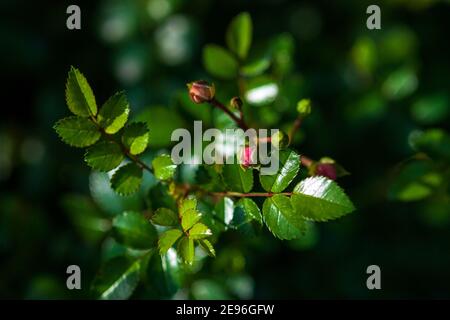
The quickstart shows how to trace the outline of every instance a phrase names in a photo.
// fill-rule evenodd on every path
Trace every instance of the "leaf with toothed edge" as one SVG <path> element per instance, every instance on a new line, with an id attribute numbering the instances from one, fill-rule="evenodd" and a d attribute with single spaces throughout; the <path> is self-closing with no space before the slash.
<path id="1" fill-rule="evenodd" d="M 194 240 L 187 237 L 183 237 L 179 242 L 177 252 L 179 253 L 181 257 L 184 262 L 190 265 L 193 263 L 194 259 Z"/>
<path id="2" fill-rule="evenodd" d="M 149 132 L 146 124 L 142 122 L 134 123 L 127 126 L 124 130 L 122 137 L 122 141 L 125 147 L 130 150 L 130 154 L 137 155 L 145 151 L 147 147 L 149 139 Z"/>
<path id="3" fill-rule="evenodd" d="M 66 97 L 66 102 L 69 109 L 72 113 L 78 116 L 83 117 L 95 116 L 97 113 L 97 107 L 94 94 L 87 80 L 81 72 L 77 69 L 72 66 L 68 74 L 65 93 Z"/>
<path id="4" fill-rule="evenodd" d="M 212 233 L 210 229 L 205 225 L 201 223 L 196 223 L 189 231 L 189 238 L 196 240 L 203 239 L 207 237 L 212 235 Z"/>
<path id="5" fill-rule="evenodd" d="M 93 168 L 100 171 L 109 171 L 119 166 L 124 158 L 124 156 L 120 147 L 117 143 L 110 141 L 101 141 L 88 149 L 85 155 L 85 161 Z"/>
<path id="6" fill-rule="evenodd" d="M 155 212 L 151 218 L 152 222 L 155 224 L 163 226 L 175 226 L 177 225 L 179 221 L 178 217 L 176 213 L 170 209 L 166 208 L 158 208 Z"/>
<path id="7" fill-rule="evenodd" d="M 123 195 L 130 195 L 138 190 L 142 181 L 143 173 L 142 169 L 134 163 L 130 163 L 121 167 L 116 171 L 111 179 L 111 186 L 118 194 Z"/>
<path id="8" fill-rule="evenodd" d="M 176 242 L 183 234 L 182 230 L 176 229 L 170 229 L 161 234 L 158 242 L 159 252 L 162 255 L 166 253 Z"/>
<path id="9" fill-rule="evenodd" d="M 167 180 L 173 178 L 174 175 L 177 167 L 172 161 L 171 157 L 169 155 L 163 154 L 153 159 L 152 164 L 156 178 L 160 179 L 161 180 Z"/>
<path id="10" fill-rule="evenodd" d="M 308 178 L 300 182 L 294 189 L 291 198 L 292 205 L 296 212 L 306 218 L 316 221 L 325 221 L 335 219 L 343 216 L 355 210 L 353 203 L 335 181 L 329 179 L 321 176 L 317 176 Z"/>
<path id="11" fill-rule="evenodd" d="M 213 246 L 210 241 L 205 239 L 202 239 L 198 241 L 200 245 L 206 252 L 209 256 L 214 257 L 216 256 L 215 250 Z"/>
<path id="12" fill-rule="evenodd" d="M 260 180 L 261 184 L 266 191 L 276 193 L 282 192 L 291 182 L 296 176 L 299 170 L 300 164 L 300 160 L 298 154 L 291 150 L 281 150 L 279 154 L 275 161 L 279 161 L 279 167 L 276 173 L 272 175 L 260 175 Z"/>
<path id="13" fill-rule="evenodd" d="M 60 120 L 55 124 L 54 128 L 60 137 L 62 141 L 72 146 L 77 147 L 87 147 L 93 144 L 98 141 L 101 135 L 100 131 L 94 123 L 90 119 L 76 116 L 71 116 Z"/>
<path id="14" fill-rule="evenodd" d="M 115 134 L 124 126 L 128 119 L 129 109 L 129 104 L 124 93 L 125 92 L 117 92 L 106 101 L 100 109 L 98 116 L 98 122 L 101 127 L 104 128 L 105 132 L 109 134 Z"/>
<path id="15" fill-rule="evenodd" d="M 293 209 L 288 197 L 284 195 L 275 195 L 266 199 L 263 204 L 263 214 L 265 223 L 271 232 L 277 237 L 281 239 L 290 240 L 300 237 L 305 230 L 306 226 L 306 222 L 302 216 Z"/>

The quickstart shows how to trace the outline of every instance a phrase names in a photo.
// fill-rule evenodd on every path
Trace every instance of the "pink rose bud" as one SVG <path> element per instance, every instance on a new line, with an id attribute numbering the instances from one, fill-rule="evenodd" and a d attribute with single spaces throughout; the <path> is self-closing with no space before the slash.
<path id="1" fill-rule="evenodd" d="M 254 153 L 255 149 L 248 146 L 247 146 L 242 150 L 241 159 L 241 165 L 244 167 L 248 167 L 254 164 L 253 157 L 254 159 Z"/>
<path id="2" fill-rule="evenodd" d="M 189 95 L 191 99 L 194 103 L 198 104 L 210 101 L 214 98 L 215 94 L 215 88 L 214 84 L 209 84 L 208 82 L 201 80 L 197 81 L 195 81 L 191 83 L 187 84 L 189 91 Z"/>
<path id="3" fill-rule="evenodd" d="M 323 176 L 333 180 L 336 180 L 337 176 L 336 169 L 333 163 L 318 163 L 315 171 L 315 175 Z"/>

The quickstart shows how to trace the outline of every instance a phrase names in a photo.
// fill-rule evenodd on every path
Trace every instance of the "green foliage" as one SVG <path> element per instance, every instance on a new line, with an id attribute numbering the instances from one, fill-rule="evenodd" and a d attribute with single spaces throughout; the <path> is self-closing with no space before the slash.
<path id="1" fill-rule="evenodd" d="M 179 222 L 177 214 L 171 210 L 166 208 L 158 208 L 151 218 L 152 222 L 155 224 L 163 226 L 176 226 Z"/>
<path id="2" fill-rule="evenodd" d="M 131 155 L 136 155 L 140 154 L 145 151 L 147 147 L 149 139 L 149 133 L 145 123 L 133 123 L 126 127 L 122 136 L 122 141 L 125 147 L 130 150 Z"/>
<path id="3" fill-rule="evenodd" d="M 87 147 L 97 142 L 101 135 L 101 134 L 96 125 L 86 118 L 79 117 L 75 116 L 71 116 L 60 120 L 55 124 L 54 128 L 62 140 L 66 143 L 72 146 L 77 147 Z"/>
<path id="4" fill-rule="evenodd" d="M 292 206 L 288 197 L 283 195 L 275 195 L 264 200 L 263 209 L 263 214 L 265 223 L 269 230 L 278 238 L 288 240 L 294 239 L 300 237 L 305 227 L 305 220 Z"/>
<path id="5" fill-rule="evenodd" d="M 292 197 L 291 198 L 292 205 L 297 213 L 306 218 L 316 221 L 325 221 L 335 219 L 354 211 L 354 206 L 348 197 L 340 187 L 333 181 L 324 177 L 311 177 L 302 181 L 294 188 Z"/>
<path id="6" fill-rule="evenodd" d="M 113 223 L 113 233 L 115 238 L 118 242 L 130 247 L 138 249 L 150 249 L 156 246 L 157 234 L 154 227 L 141 213 L 135 212 L 130 212 L 126 211 L 114 218 Z"/>
<path id="7" fill-rule="evenodd" d="M 236 16 L 231 22 L 226 33 L 226 40 L 227 44 L 231 51 L 235 53 L 240 59 L 245 59 L 247 55 L 251 45 L 252 37 L 252 23 L 251 18 L 249 13 L 245 12 Z"/>
<path id="8" fill-rule="evenodd" d="M 203 62 L 206 69 L 209 72 L 214 76 L 225 79 L 232 79 L 237 76 L 238 70 L 238 64 L 234 57 L 225 49 L 216 45 L 210 45 L 206 46 L 203 51 Z"/>
<path id="9" fill-rule="evenodd" d="M 165 180 L 172 179 L 175 173 L 177 167 L 172 161 L 170 156 L 168 155 L 161 155 L 157 157 L 152 161 L 152 164 L 154 171 L 156 177 L 161 180 Z"/>
<path id="10" fill-rule="evenodd" d="M 260 175 L 260 180 L 261 184 L 266 191 L 271 192 L 277 193 L 281 192 L 288 187 L 288 186 L 296 176 L 299 170 L 300 164 L 299 157 L 294 151 L 290 150 L 283 150 L 279 152 L 279 158 L 274 161 L 279 161 L 279 169 L 275 174 L 271 175 Z"/>
<path id="11" fill-rule="evenodd" d="M 263 222 L 261 212 L 259 208 L 254 201 L 249 198 L 242 198 L 236 203 L 236 207 L 242 209 L 244 213 L 245 217 L 244 221 L 247 223 L 253 220 L 257 221 L 260 224 L 264 223 Z"/>
<path id="12" fill-rule="evenodd" d="M 129 109 L 129 105 L 124 92 L 118 92 L 109 98 L 101 108 L 98 117 L 98 122 L 100 126 L 104 129 L 106 133 L 111 134 L 117 133 L 120 129 L 124 126 L 128 119 Z"/>
<path id="13" fill-rule="evenodd" d="M 112 141 L 101 141 L 96 144 L 88 149 L 85 155 L 85 160 L 89 166 L 96 170 L 103 171 L 109 171 L 116 168 L 124 160 L 124 156 L 120 147 L 118 144 Z"/>
<path id="14" fill-rule="evenodd" d="M 95 116 L 97 113 L 97 107 L 95 97 L 89 84 L 84 76 L 78 69 L 72 67 L 68 74 L 68 78 L 66 84 L 66 102 L 70 111 L 74 114 L 78 116 L 83 117 Z"/>
<path id="15" fill-rule="evenodd" d="M 194 260 L 194 248 L 195 250 L 194 244 L 194 240 L 190 238 L 186 237 L 183 237 L 179 242 L 177 251 L 178 251 L 181 257 L 185 263 L 190 265 L 193 264 Z"/>
<path id="16" fill-rule="evenodd" d="M 252 189 L 253 185 L 253 170 L 250 168 L 244 169 L 237 163 L 234 164 L 224 165 L 222 171 L 223 179 L 227 186 L 233 191 L 244 192 L 248 192 Z"/>
<path id="17" fill-rule="evenodd" d="M 316 175 L 316 166 L 324 161 L 306 161 L 307 170 L 301 170 L 300 156 L 294 150 L 286 149 L 292 137 L 287 135 L 289 127 L 283 124 L 283 131 L 266 140 L 273 144 L 282 143 L 277 149 L 279 168 L 273 175 L 260 175 L 261 163 L 250 166 L 235 164 L 188 166 L 174 164 L 170 156 L 159 148 L 171 146 L 170 136 L 173 130 L 185 126 L 184 113 L 200 118 L 222 130 L 227 128 L 268 127 L 293 114 L 300 120 L 311 112 L 310 100 L 300 100 L 302 93 L 297 93 L 300 87 L 298 78 L 289 78 L 292 67 L 294 45 L 293 37 L 285 34 L 268 40 L 267 47 L 263 46 L 250 54 L 253 32 L 252 20 L 248 13 L 241 13 L 234 18 L 228 27 L 225 39 L 228 49 L 211 43 L 203 48 L 203 65 L 212 76 L 231 83 L 223 84 L 224 92 L 217 92 L 215 100 L 210 103 L 217 108 L 211 111 L 208 107 L 191 103 L 187 94 L 181 97 L 177 96 L 176 106 L 153 106 L 144 110 L 129 123 L 130 106 L 124 92 L 115 93 L 97 110 L 95 97 L 85 77 L 76 68 L 71 68 L 66 85 L 66 100 L 70 111 L 76 115 L 58 121 L 54 127 L 63 142 L 76 147 L 88 147 L 85 156 L 86 163 L 95 170 L 91 176 L 91 189 L 94 200 L 111 215 L 104 229 L 111 237 L 112 244 L 105 256 L 104 263 L 92 286 L 93 295 L 102 299 L 125 299 L 130 297 L 140 281 L 144 282 L 146 290 L 159 297 L 171 296 L 181 287 L 183 270 L 181 263 L 194 266 L 190 270 L 199 270 L 207 256 L 216 257 L 214 246 L 223 232 L 235 229 L 236 237 L 250 237 L 258 235 L 265 226 L 277 239 L 288 240 L 305 238 L 311 224 L 308 220 L 323 221 L 339 218 L 354 210 L 353 204 L 336 182 Z M 221 261 L 221 252 L 212 268 L 243 268 L 246 260 L 233 252 L 231 260 Z M 225 101 L 234 101 L 228 111 L 228 105 L 218 105 L 230 88 L 238 88 L 242 97 L 227 96 Z M 386 93 L 396 100 L 397 81 L 389 80 L 384 84 Z M 423 151 L 428 144 L 435 151 L 437 142 L 446 139 L 434 137 L 429 144 L 415 140 L 415 146 Z M 113 191 L 123 197 L 121 201 L 140 201 L 130 210 L 127 206 L 117 205 Z M 407 96 L 415 90 L 410 82 L 400 95 Z M 193 294 L 200 296 L 202 284 L 195 280 Z M 104 223 L 104 218 L 94 217 L 92 221 Z M 175 112 L 177 107 L 184 109 L 182 115 Z M 196 247 L 205 252 L 196 256 Z M 206 282 L 207 286 L 214 288 L 215 282 Z M 329 164 L 337 165 L 334 160 L 326 158 Z M 299 182 L 291 192 L 293 181 Z M 219 296 L 227 296 L 227 292 L 218 292 Z M 259 181 L 254 181 L 255 174 L 259 174 Z M 286 92 L 296 93 L 288 98 Z"/>
<path id="18" fill-rule="evenodd" d="M 183 234 L 182 230 L 176 229 L 170 229 L 161 234 L 161 235 L 158 242 L 159 251 L 161 255 L 165 254 L 175 243 Z"/>
<path id="19" fill-rule="evenodd" d="M 142 179 L 143 174 L 142 170 L 139 166 L 134 163 L 129 163 L 119 168 L 114 174 L 111 180 L 111 186 L 118 194 L 123 195 L 127 195 L 131 194 L 135 192 L 139 189 Z"/>
<path id="20" fill-rule="evenodd" d="M 104 300 L 111 300 L 128 299 L 132 294 L 134 290 L 137 286 L 141 277 L 141 273 L 145 268 L 148 257 L 144 256 L 145 257 L 136 259 L 125 257 L 118 257 L 108 261 L 102 266 L 98 274 L 92 284 L 92 291 L 95 297 Z"/>

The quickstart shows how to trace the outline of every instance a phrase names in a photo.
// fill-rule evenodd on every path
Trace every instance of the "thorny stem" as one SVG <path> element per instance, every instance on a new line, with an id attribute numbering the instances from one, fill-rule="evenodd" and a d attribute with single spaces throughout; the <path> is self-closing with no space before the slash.
<path id="1" fill-rule="evenodd" d="M 232 118 L 238 126 L 244 130 L 245 130 L 249 129 L 248 125 L 245 122 L 242 116 L 242 112 L 241 115 L 241 117 L 236 116 L 236 115 L 220 102 L 217 99 L 214 98 L 208 102 L 211 104 L 211 105 L 220 109 Z"/>

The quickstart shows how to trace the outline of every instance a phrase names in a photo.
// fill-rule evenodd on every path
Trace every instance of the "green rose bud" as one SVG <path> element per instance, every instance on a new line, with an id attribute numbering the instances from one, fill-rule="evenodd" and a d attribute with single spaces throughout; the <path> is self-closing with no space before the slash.
<path id="1" fill-rule="evenodd" d="M 289 138 L 287 134 L 286 134 L 282 131 L 277 131 L 276 133 L 272 134 L 271 139 L 271 141 L 272 145 L 273 145 L 280 150 L 286 149 L 289 145 Z"/>
<path id="2" fill-rule="evenodd" d="M 310 99 L 303 99 L 299 101 L 297 105 L 297 110 L 300 116 L 304 117 L 310 114 L 311 112 L 311 103 Z"/>

